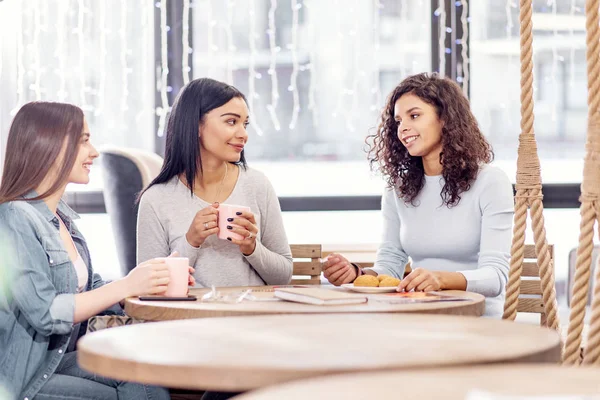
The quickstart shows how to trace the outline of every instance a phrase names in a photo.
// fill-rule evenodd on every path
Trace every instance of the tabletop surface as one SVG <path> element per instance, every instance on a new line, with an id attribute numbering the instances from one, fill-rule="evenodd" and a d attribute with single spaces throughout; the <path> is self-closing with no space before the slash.
<path id="1" fill-rule="evenodd" d="M 285 301 L 273 301 L 273 286 L 263 287 L 254 287 L 252 294 L 261 301 L 249 301 L 245 300 L 240 303 L 210 302 L 200 301 L 201 297 L 211 289 L 191 289 L 190 294 L 197 296 L 198 301 L 141 301 L 137 298 L 128 298 L 125 302 L 125 311 L 128 315 L 141 320 L 150 321 L 160 321 L 199 318 L 280 314 L 314 314 L 361 313 L 424 313 L 481 316 L 485 309 L 485 297 L 476 293 L 460 291 L 443 291 L 444 294 L 463 297 L 469 301 L 454 301 L 402 304 L 391 304 L 381 300 L 381 295 L 370 297 L 368 303 L 348 305 L 330 305 L 326 306 L 297 303 Z M 250 287 L 239 287 L 235 288 L 217 288 L 222 294 L 233 293 L 241 294 Z M 320 286 L 327 290 L 342 290 L 329 286 Z"/>
<path id="2" fill-rule="evenodd" d="M 552 330 L 533 325 L 493 319 L 441 315 L 389 314 L 316 314 L 215 318 L 147 323 L 103 330 L 86 335 L 77 343 L 80 366 L 92 372 L 114 378 L 181 388 L 237 391 L 263 387 L 296 379 L 339 373 L 506 362 L 558 362 L 560 355 L 559 335 Z"/>
<path id="3" fill-rule="evenodd" d="M 569 368 L 556 365 L 511 364 L 500 366 L 459 367 L 413 371 L 359 373 L 315 378 L 288 383 L 247 393 L 234 399 L 239 400 L 276 400 L 325 399 L 342 398 L 346 400 L 373 399 L 398 399 L 400 392 L 403 399 L 436 400 L 440 399 L 455 400 L 487 399 L 510 400 L 507 398 L 494 396 L 533 396 L 538 400 L 547 396 L 600 395 L 599 368 Z M 524 400 L 524 397 L 514 397 L 514 400 Z"/>

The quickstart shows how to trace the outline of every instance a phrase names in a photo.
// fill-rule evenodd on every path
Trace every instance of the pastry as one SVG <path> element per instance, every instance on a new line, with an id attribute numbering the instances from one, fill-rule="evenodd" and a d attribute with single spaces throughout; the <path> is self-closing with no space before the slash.
<path id="1" fill-rule="evenodd" d="M 379 287 L 395 287 L 399 285 L 401 281 L 399 279 L 392 277 L 388 277 L 379 282 Z"/>
<path id="2" fill-rule="evenodd" d="M 377 277 L 376 276 L 368 275 L 362 275 L 357 278 L 354 282 L 354 286 L 367 287 L 378 287 L 379 285 L 379 281 Z"/>

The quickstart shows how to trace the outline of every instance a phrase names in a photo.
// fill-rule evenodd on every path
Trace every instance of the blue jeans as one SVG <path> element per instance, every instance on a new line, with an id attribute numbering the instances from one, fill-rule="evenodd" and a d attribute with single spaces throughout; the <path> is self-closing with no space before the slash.
<path id="1" fill-rule="evenodd" d="M 77 363 L 77 351 L 66 353 L 55 373 L 51 376 L 35 397 L 35 400 L 56 400 L 60 399 L 73 400 L 87 399 L 96 400 L 115 400 L 119 399 L 136 400 L 169 400 L 170 396 L 167 389 L 135 383 L 120 381 L 99 376 L 81 369 Z"/>

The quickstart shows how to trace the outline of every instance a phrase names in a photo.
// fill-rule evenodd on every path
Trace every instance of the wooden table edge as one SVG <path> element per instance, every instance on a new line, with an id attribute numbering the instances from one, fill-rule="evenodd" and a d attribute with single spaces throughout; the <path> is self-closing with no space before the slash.
<path id="1" fill-rule="evenodd" d="M 499 365 L 504 364 L 551 363 L 559 363 L 561 355 L 561 343 L 558 336 L 554 346 L 538 351 L 534 351 L 516 357 L 511 355 L 502 356 L 495 359 L 476 362 L 465 360 L 458 363 L 429 364 L 425 365 L 368 367 L 360 370 L 344 369 L 314 369 L 303 373 L 296 370 L 290 370 L 269 367 L 259 368 L 253 367 L 252 371 L 248 373 L 249 368 L 225 366 L 197 366 L 193 365 L 175 366 L 164 365 L 160 366 L 144 362 L 120 359 L 114 359 L 102 353 L 101 349 L 87 350 L 84 336 L 78 350 L 78 362 L 81 367 L 91 372 L 114 379 L 185 389 L 198 390 L 247 391 L 297 380 L 340 374 L 377 372 L 386 371 L 408 371 L 425 369 Z"/>
<path id="2" fill-rule="evenodd" d="M 159 305 L 153 302 L 141 302 L 134 297 L 125 299 L 125 312 L 128 316 L 145 321 L 165 321 L 174 320 L 239 316 L 279 315 L 294 314 L 302 315 L 319 314 L 371 313 L 382 313 L 431 314 L 481 317 L 485 311 L 485 296 L 471 292 L 465 292 L 473 299 L 469 301 L 453 302 L 447 302 L 447 306 L 416 309 L 399 308 L 395 310 L 354 310 L 341 305 L 339 310 L 334 311 L 330 308 L 325 312 L 321 312 L 316 309 L 314 311 L 292 312 L 283 310 L 253 309 L 241 309 L 237 310 L 229 309 L 186 309 L 175 307 L 169 307 L 169 302 L 163 302 Z M 170 317 L 171 313 L 187 314 L 176 318 Z M 446 312 L 450 309 L 456 312 Z M 338 306 L 321 306 L 325 307 L 337 307 Z"/>

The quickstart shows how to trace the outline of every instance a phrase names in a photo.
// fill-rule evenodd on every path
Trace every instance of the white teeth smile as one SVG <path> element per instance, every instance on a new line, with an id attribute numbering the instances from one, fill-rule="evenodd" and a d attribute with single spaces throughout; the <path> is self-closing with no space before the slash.
<path id="1" fill-rule="evenodd" d="M 418 136 L 413 136 L 409 137 L 405 139 L 404 140 L 406 144 L 407 142 L 407 144 L 412 142 L 418 138 Z"/>

